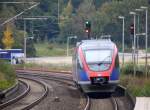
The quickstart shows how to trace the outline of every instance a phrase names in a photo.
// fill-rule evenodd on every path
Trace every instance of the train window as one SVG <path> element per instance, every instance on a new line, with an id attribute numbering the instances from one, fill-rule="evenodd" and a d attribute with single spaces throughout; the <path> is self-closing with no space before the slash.
<path id="1" fill-rule="evenodd" d="M 83 68 L 83 64 L 82 64 L 79 54 L 78 56 L 77 59 L 78 57 L 78 62 L 79 64 L 77 65 L 80 65 L 80 68 Z"/>
<path id="2" fill-rule="evenodd" d="M 85 50 L 85 55 L 86 61 L 88 65 L 88 67 L 91 69 L 89 70 L 98 71 L 105 71 L 109 69 L 112 62 L 112 50 L 87 50 L 86 52 Z"/>
<path id="3" fill-rule="evenodd" d="M 87 64 L 88 63 L 94 63 L 107 62 L 112 62 L 112 51 L 110 50 L 89 50 L 85 51 L 85 56 Z"/>

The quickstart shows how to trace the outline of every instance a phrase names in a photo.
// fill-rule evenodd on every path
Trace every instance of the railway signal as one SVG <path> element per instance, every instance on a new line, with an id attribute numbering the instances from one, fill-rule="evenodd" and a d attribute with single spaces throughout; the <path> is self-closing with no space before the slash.
<path id="1" fill-rule="evenodd" d="M 134 24 L 131 24 L 130 27 L 130 31 L 131 35 L 134 35 Z"/>
<path id="2" fill-rule="evenodd" d="M 85 24 L 85 31 L 88 35 L 88 39 L 90 37 L 91 27 L 91 22 L 90 21 L 86 21 Z"/>

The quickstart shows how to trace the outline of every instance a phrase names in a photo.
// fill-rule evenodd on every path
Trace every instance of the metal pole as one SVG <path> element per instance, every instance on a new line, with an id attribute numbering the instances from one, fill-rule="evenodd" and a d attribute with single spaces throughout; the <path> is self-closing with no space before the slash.
<path id="1" fill-rule="evenodd" d="M 58 0 L 58 25 L 60 21 L 59 22 L 59 18 L 60 14 L 59 16 L 60 6 L 60 1 Z"/>
<path id="2" fill-rule="evenodd" d="M 130 12 L 130 14 L 134 16 L 134 43 L 133 41 L 134 45 L 133 48 L 134 52 L 133 53 L 134 55 L 133 56 L 134 70 L 134 78 L 136 75 L 136 67 L 135 56 L 136 42 L 136 13 L 134 12 Z"/>
<path id="3" fill-rule="evenodd" d="M 141 9 L 144 9 L 146 11 L 145 15 L 146 13 L 146 17 L 145 30 L 146 28 L 145 35 L 145 67 L 146 77 L 148 77 L 148 73 L 147 66 L 148 60 L 147 62 L 148 58 L 147 60 L 147 54 L 148 40 L 148 7 L 142 6 L 141 5 Z"/>
<path id="4" fill-rule="evenodd" d="M 26 20 L 24 20 L 24 61 L 26 64 Z"/>
<path id="5" fill-rule="evenodd" d="M 122 24 L 122 68 L 124 65 L 124 35 L 125 31 L 124 33 L 125 29 L 124 30 L 125 26 L 125 17 L 124 16 L 120 16 L 117 18 L 121 19 L 123 23 Z"/>
<path id="6" fill-rule="evenodd" d="M 125 22 L 123 17 L 123 27 L 122 38 L 123 36 L 122 41 L 122 55 L 123 53 L 122 60 L 122 66 L 124 66 L 124 28 Z"/>
<path id="7" fill-rule="evenodd" d="M 138 59 L 139 55 L 139 44 L 140 31 L 140 14 L 136 14 L 138 15 L 138 26 L 137 31 L 139 32 L 137 32 L 139 35 L 137 35 L 137 65 L 139 63 Z M 140 8 L 141 9 L 135 9 L 135 11 L 140 12 L 142 12 L 144 10 Z"/>
<path id="8" fill-rule="evenodd" d="M 134 35 L 131 35 L 132 39 L 132 63 L 134 63 Z"/>
<path id="9" fill-rule="evenodd" d="M 148 61 L 147 57 L 147 53 L 148 41 L 148 9 L 146 7 L 146 45 L 145 43 L 146 52 L 145 65 L 146 75 L 148 78 L 147 65 L 147 59 Z"/>
<path id="10" fill-rule="evenodd" d="M 139 35 L 137 35 L 137 63 L 138 65 L 138 61 L 139 51 Z M 138 30 L 137 28 L 138 34 L 140 32 L 139 29 L 139 13 L 138 16 Z"/>
<path id="11" fill-rule="evenodd" d="M 136 29 L 136 14 L 134 14 L 134 57 L 133 55 L 134 59 L 134 78 L 136 75 L 136 67 L 135 56 L 136 44 L 136 31 L 135 33 Z"/>
<path id="12" fill-rule="evenodd" d="M 67 39 L 67 58 L 69 55 L 69 36 Z"/>

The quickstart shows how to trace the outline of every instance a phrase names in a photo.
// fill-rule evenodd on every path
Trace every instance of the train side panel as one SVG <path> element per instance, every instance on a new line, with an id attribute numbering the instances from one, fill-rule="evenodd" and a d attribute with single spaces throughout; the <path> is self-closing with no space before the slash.
<path id="1" fill-rule="evenodd" d="M 72 71 L 73 75 L 73 79 L 76 83 L 80 85 L 80 84 L 85 83 L 89 82 L 87 83 L 91 82 L 90 81 L 85 70 L 83 69 L 83 65 L 80 58 L 78 54 L 78 50 L 77 52 L 76 50 L 73 56 L 73 62 L 72 60 L 73 64 L 73 73 Z"/>

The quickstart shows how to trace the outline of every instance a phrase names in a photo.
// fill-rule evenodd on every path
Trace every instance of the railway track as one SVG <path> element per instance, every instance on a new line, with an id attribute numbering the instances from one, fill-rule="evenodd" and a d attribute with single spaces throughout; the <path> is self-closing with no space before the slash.
<path id="1" fill-rule="evenodd" d="M 56 110 L 54 109 L 59 110 L 60 108 L 60 110 L 64 109 L 62 110 L 71 110 L 69 109 L 76 110 L 89 110 L 89 107 L 90 101 L 89 97 L 83 94 L 75 88 L 73 81 L 72 83 L 71 75 L 67 75 L 69 76 L 67 78 L 66 75 L 63 75 L 58 73 L 58 74 L 56 73 L 49 75 L 34 73 L 30 74 L 26 73 L 17 74 L 20 76 L 32 77 L 40 79 L 43 79 L 44 82 L 48 84 L 53 86 L 54 81 L 55 83 L 57 82 L 60 89 L 62 87 L 68 90 L 63 93 L 58 93 L 57 90 L 51 90 L 50 94 L 54 94 L 52 93 L 51 92 L 56 91 L 55 95 L 53 96 L 50 95 L 51 99 L 49 99 L 49 100 L 53 100 L 50 103 L 52 102 L 52 104 L 54 100 L 57 102 L 56 100 L 62 101 L 62 99 L 66 105 L 62 108 L 57 107 L 58 103 L 57 105 L 51 105 L 51 107 L 46 108 L 44 108 L 48 106 L 47 105 L 43 103 L 46 103 L 44 102 L 40 105 L 39 105 L 33 109 L 38 110 L 42 109 L 47 110 Z M 59 94 L 64 94 L 68 99 L 69 100 L 65 99 L 63 100 L 63 97 Z M 69 97 L 66 95 L 71 95 L 72 98 L 70 100 Z M 58 85 L 54 84 L 55 88 L 57 88 L 57 86 Z M 69 90 L 69 94 L 65 94 L 65 92 L 68 92 Z M 45 107 L 40 106 L 42 105 L 46 106 Z M 52 109 L 52 106 L 56 106 L 54 107 Z M 46 102 L 48 100 L 48 99 L 47 98 Z M 64 90 L 60 91 L 63 92 L 63 91 Z M 51 86 L 50 88 L 52 88 Z M 73 103 L 70 103 L 71 102 Z"/>
<path id="2" fill-rule="evenodd" d="M 24 77 L 20 76 L 22 77 L 19 77 L 19 80 L 26 85 L 26 88 L 24 92 L 23 90 L 23 93 L 16 97 L 11 99 L 10 100 L 6 102 L 1 105 L 0 106 L 1 109 L 6 110 L 27 110 L 38 104 L 43 98 L 47 95 L 48 91 L 47 85 L 43 82 L 37 80 L 31 79 L 33 78 L 28 78 Z"/>
<path id="3" fill-rule="evenodd" d="M 86 106 L 82 109 L 85 110 L 132 110 L 134 107 L 135 106 L 129 103 L 130 102 L 131 102 L 129 98 L 125 96 L 124 91 L 122 94 L 122 91 L 120 96 L 120 93 L 116 93 L 111 96 L 106 97 L 103 97 L 106 95 L 107 96 L 107 94 L 104 94 L 103 95 L 99 97 L 99 93 L 97 96 L 96 94 L 96 98 L 90 97 L 92 96 L 86 96 L 86 104 L 83 106 Z M 58 72 L 54 73 L 49 71 L 45 71 L 47 72 L 45 73 L 44 74 L 40 72 L 38 74 L 36 70 L 33 71 L 28 71 L 29 73 L 31 72 L 33 76 L 40 77 L 45 77 L 44 79 L 59 81 L 61 80 L 62 82 L 66 82 L 67 84 L 68 85 L 73 85 L 72 80 L 71 74 L 65 74 L 65 72 L 60 73 Z M 24 73 L 24 75 L 28 75 L 28 73 Z M 123 87 L 122 89 L 124 89 Z M 69 81 L 69 84 L 68 83 Z"/>
<path id="4" fill-rule="evenodd" d="M 121 91 L 121 95 L 119 90 L 119 92 L 112 95 L 111 96 L 107 94 L 97 94 L 99 93 L 90 94 L 86 95 L 76 89 L 72 80 L 72 78 L 71 74 L 63 72 L 55 72 L 47 71 L 43 73 L 42 71 L 29 71 L 19 70 L 18 72 L 17 70 L 18 76 L 19 78 L 20 76 L 20 80 L 25 83 L 26 82 L 31 89 L 30 90 L 31 94 L 29 93 L 21 98 L 18 99 L 21 99 L 12 105 L 8 104 L 8 105 L 3 106 L 4 110 L 26 110 L 30 109 L 35 110 L 132 110 L 133 108 L 132 104 L 129 103 L 129 98 L 127 98 Z M 40 85 L 45 85 L 45 87 L 39 87 L 39 83 L 40 81 Z M 37 89 L 31 90 L 33 89 L 31 88 L 39 88 Z M 47 96 L 47 97 L 44 96 L 48 95 Z"/>
<path id="5" fill-rule="evenodd" d="M 3 103 L 1 104 L 0 105 L 0 109 L 2 109 L 14 103 L 18 100 L 19 100 L 27 95 L 30 89 L 30 86 L 26 83 L 20 80 L 18 82 L 18 91 L 13 91 L 10 96 L 6 97 L 3 99 Z"/>

